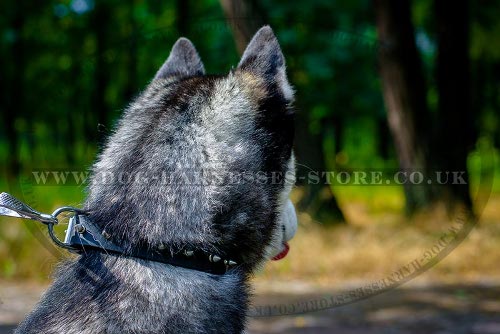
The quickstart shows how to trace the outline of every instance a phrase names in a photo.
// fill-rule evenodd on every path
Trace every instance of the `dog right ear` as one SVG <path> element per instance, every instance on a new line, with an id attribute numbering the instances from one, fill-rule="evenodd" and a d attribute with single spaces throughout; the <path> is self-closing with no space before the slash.
<path id="1" fill-rule="evenodd" d="M 286 73 L 285 59 L 277 39 L 272 29 L 268 26 L 264 26 L 256 32 L 243 54 L 238 66 L 239 70 L 250 72 L 261 77 L 267 82 L 272 82 L 276 83 L 285 98 L 289 100 L 293 100 L 293 90 L 288 81 Z"/>
<path id="2" fill-rule="evenodd" d="M 199 55 L 194 46 L 187 38 L 181 37 L 177 41 L 172 48 L 170 55 L 155 75 L 154 79 L 162 79 L 170 77 L 186 77 L 204 75 L 205 71 L 204 66 Z"/>

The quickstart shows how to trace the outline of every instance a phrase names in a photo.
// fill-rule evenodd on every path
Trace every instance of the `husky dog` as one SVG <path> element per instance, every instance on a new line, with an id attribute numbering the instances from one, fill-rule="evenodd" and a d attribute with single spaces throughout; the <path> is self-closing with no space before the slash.
<path id="1" fill-rule="evenodd" d="M 292 89 L 286 77 L 284 57 L 272 29 L 267 26 L 259 30 L 248 45 L 237 68 L 222 76 L 206 75 L 200 57 L 189 40 L 181 38 L 175 43 L 169 56 L 145 91 L 128 107 L 94 166 L 85 207 L 90 221 L 106 233 L 111 240 L 125 249 L 149 248 L 200 251 L 234 261 L 224 274 L 216 274 L 129 256 L 108 254 L 95 249 L 89 249 L 59 268 L 54 282 L 37 306 L 17 328 L 16 333 L 241 333 L 244 329 L 250 294 L 248 281 L 252 272 L 268 259 L 284 257 L 288 249 L 287 241 L 294 235 L 296 227 L 295 211 L 288 197 L 294 178 Z M 196 175 L 199 182 L 190 182 L 191 175 Z M 135 176 L 127 179 L 123 175 Z"/>

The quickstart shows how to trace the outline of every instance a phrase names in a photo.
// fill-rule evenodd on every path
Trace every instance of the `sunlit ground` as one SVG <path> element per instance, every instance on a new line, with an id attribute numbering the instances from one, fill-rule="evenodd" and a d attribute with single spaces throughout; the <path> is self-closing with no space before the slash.
<path id="1" fill-rule="evenodd" d="M 256 276 L 256 282 L 264 287 L 275 282 L 305 281 L 317 287 L 334 287 L 341 283 L 379 281 L 406 266 L 416 259 L 422 259 L 436 246 L 451 226 L 460 226 L 459 217 L 447 217 L 443 210 L 438 209 L 410 220 L 402 215 L 397 199 L 373 200 L 381 206 L 351 200 L 345 201 L 339 196 L 340 201 L 350 225 L 326 228 L 305 213 L 299 214 L 300 225 L 296 236 L 292 241 L 288 257 L 283 260 L 269 263 L 264 270 Z M 500 278 L 500 200 L 500 194 L 493 194 L 489 199 L 481 215 L 480 222 L 460 244 L 446 257 L 431 269 L 420 275 L 419 280 L 459 283 L 496 279 Z"/>

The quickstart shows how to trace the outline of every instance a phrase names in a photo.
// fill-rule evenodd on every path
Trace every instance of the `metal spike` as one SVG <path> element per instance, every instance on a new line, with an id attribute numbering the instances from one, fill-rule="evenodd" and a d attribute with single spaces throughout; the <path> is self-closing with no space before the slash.
<path id="1" fill-rule="evenodd" d="M 102 233 L 101 233 L 104 238 L 109 240 L 111 237 L 111 233 L 110 235 L 107 231 L 103 230 Z"/>
<path id="2" fill-rule="evenodd" d="M 184 250 L 184 255 L 188 257 L 190 257 L 194 255 L 194 251 L 190 250 Z"/>
<path id="3" fill-rule="evenodd" d="M 209 255 L 209 261 L 213 262 L 216 263 L 214 262 L 218 262 L 222 259 L 219 256 L 215 255 Z"/>
<path id="4" fill-rule="evenodd" d="M 224 262 L 226 265 L 233 266 L 237 264 L 235 261 L 231 260 L 224 260 Z"/>

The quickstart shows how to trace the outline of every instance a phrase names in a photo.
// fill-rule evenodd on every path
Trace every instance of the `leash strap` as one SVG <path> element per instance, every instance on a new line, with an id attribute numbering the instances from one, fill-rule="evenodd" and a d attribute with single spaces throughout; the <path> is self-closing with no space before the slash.
<path id="1" fill-rule="evenodd" d="M 52 224 L 57 224 L 57 218 L 51 215 L 41 213 L 35 210 L 26 204 L 20 201 L 14 197 L 7 193 L 3 192 L 0 195 L 0 215 L 35 220 L 45 224 L 54 223 Z"/>

